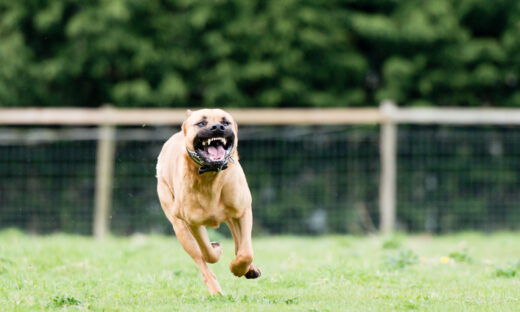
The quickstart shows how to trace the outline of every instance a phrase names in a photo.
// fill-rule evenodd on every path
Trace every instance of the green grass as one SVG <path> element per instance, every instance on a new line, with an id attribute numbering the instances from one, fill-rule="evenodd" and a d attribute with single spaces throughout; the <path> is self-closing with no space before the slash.
<path id="1" fill-rule="evenodd" d="M 491 235 L 471 233 L 443 236 L 354 237 L 350 236 L 298 237 L 294 236 L 254 238 L 255 262 L 263 271 L 263 276 L 256 280 L 237 279 L 227 270 L 234 251 L 232 241 L 223 239 L 225 251 L 219 263 L 211 265 L 226 295 L 210 297 L 196 268 L 174 237 L 155 236 L 113 237 L 100 242 L 87 237 L 66 235 L 30 236 L 9 229 L 0 233 L 0 311 L 266 311 L 520 311 L 520 233 L 499 233 Z"/>

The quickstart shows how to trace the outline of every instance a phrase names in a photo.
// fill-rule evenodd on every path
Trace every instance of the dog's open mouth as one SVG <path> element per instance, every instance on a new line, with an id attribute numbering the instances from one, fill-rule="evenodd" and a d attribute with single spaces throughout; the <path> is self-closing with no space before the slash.
<path id="1" fill-rule="evenodd" d="M 234 142 L 234 135 L 232 131 L 229 131 L 230 133 L 219 136 L 211 137 L 207 137 L 204 135 L 197 135 L 194 141 L 194 145 L 195 151 L 200 158 L 207 164 L 225 162 L 228 158 L 232 150 Z"/>

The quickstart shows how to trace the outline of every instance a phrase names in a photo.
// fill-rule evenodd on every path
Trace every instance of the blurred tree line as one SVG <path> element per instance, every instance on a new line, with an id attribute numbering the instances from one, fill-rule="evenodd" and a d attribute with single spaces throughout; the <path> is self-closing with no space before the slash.
<path id="1" fill-rule="evenodd" d="M 321 1 L 310 0 L 0 0 L 0 106 L 99 106 L 107 102 L 124 107 L 184 107 L 188 106 L 223 107 L 298 107 L 373 106 L 383 99 L 393 99 L 403 106 L 520 106 L 520 2 L 508 0 L 342 0 Z M 255 202 L 255 227 L 270 233 L 360 232 L 363 225 L 362 213 L 378 221 L 378 128 L 357 126 L 341 130 L 295 127 L 271 130 L 263 128 L 249 138 L 265 137 L 241 141 L 241 154 Z M 398 219 L 402 228 L 414 231 L 449 231 L 459 229 L 518 228 L 518 157 L 520 149 L 515 129 L 492 127 L 461 134 L 455 128 L 441 127 L 422 131 L 412 126 L 400 126 Z M 90 231 L 95 151 L 94 141 L 0 147 L 0 196 L 0 226 L 15 225 L 44 232 L 58 229 L 86 233 Z M 163 140 L 151 146 L 134 142 L 118 143 L 114 197 L 114 230 L 120 233 L 170 228 L 157 205 L 154 171 L 156 158 Z"/>
<path id="2" fill-rule="evenodd" d="M 431 1 L 409 0 L 345 0 L 341 1 L 295 0 L 271 1 L 247 0 L 1 0 L 0 5 L 0 106 L 98 106 L 108 102 L 121 106 L 194 106 L 273 107 L 374 106 L 383 98 L 395 99 L 400 105 L 519 106 L 518 74 L 520 70 L 520 2 L 508 0 L 443 0 Z"/>

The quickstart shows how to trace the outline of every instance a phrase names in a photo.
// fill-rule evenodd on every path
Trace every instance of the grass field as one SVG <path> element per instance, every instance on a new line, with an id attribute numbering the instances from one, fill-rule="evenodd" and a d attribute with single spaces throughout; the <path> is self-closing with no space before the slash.
<path id="1" fill-rule="evenodd" d="M 310 237 L 275 237 L 255 238 L 255 263 L 263 270 L 263 276 L 257 280 L 236 279 L 227 269 L 234 253 L 231 240 L 219 238 L 223 242 L 225 251 L 219 263 L 211 265 L 226 295 L 210 297 L 195 266 L 172 236 L 136 236 L 125 238 L 109 238 L 101 242 L 85 237 L 65 235 L 30 236 L 11 230 L 0 232 L 0 310 L 5 311 L 38 311 L 42 310 L 93 311 L 400 311 L 407 310 L 430 311 L 520 311 L 520 233 L 500 233 L 489 235 L 470 233 L 436 237 L 422 236 L 366 237 L 340 236 Z"/>

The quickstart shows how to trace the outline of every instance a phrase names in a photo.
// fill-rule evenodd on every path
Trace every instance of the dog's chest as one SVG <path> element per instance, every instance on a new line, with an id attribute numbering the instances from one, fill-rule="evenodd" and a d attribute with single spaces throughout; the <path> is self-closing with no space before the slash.
<path id="1" fill-rule="evenodd" d="M 212 227 L 218 227 L 223 222 L 230 218 L 234 217 L 233 209 L 230 209 L 221 202 L 220 197 L 214 196 L 207 197 L 203 196 L 195 196 L 186 200 L 181 204 L 183 212 L 183 219 L 190 224 L 207 226 Z"/>

